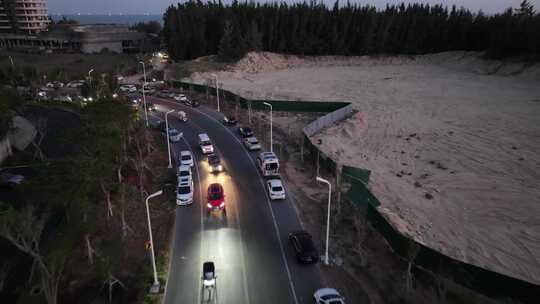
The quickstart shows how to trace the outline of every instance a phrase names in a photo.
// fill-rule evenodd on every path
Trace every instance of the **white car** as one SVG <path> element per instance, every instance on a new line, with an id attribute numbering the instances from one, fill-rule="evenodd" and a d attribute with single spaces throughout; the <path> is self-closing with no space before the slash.
<path id="1" fill-rule="evenodd" d="M 67 84 L 66 86 L 70 88 L 81 88 L 84 84 L 85 82 L 82 80 L 75 80 L 77 81 L 72 81 Z"/>
<path id="2" fill-rule="evenodd" d="M 191 178 L 185 177 L 181 177 L 183 178 L 179 178 L 178 182 L 177 193 L 176 191 L 177 196 L 176 201 L 177 205 L 187 205 L 192 204 L 193 200 L 193 182 Z"/>
<path id="3" fill-rule="evenodd" d="M 179 142 L 181 139 L 183 135 L 183 133 L 182 132 L 178 132 L 177 130 L 173 128 L 169 128 L 169 138 L 171 142 Z"/>
<path id="4" fill-rule="evenodd" d="M 185 165 L 191 167 L 195 164 L 194 163 L 192 155 L 190 151 L 186 150 L 180 152 L 180 163 L 181 165 Z"/>
<path id="5" fill-rule="evenodd" d="M 346 304 L 345 302 L 345 298 L 339 294 L 339 293 L 336 289 L 332 288 L 321 288 L 323 289 L 319 289 L 313 294 L 314 299 L 317 304 Z"/>
<path id="6" fill-rule="evenodd" d="M 190 179 L 192 178 L 192 174 L 191 169 L 189 166 L 184 165 L 180 165 L 178 168 L 178 177 L 179 183 L 181 179 L 186 178 L 186 177 Z"/>
<path id="7" fill-rule="evenodd" d="M 70 102 L 74 101 L 72 99 L 69 95 L 65 95 L 61 96 L 57 98 L 58 100 L 59 101 L 66 102 Z"/>
<path id="8" fill-rule="evenodd" d="M 285 194 L 285 190 L 280 179 L 271 179 L 267 181 L 267 186 L 269 194 L 271 200 L 281 199 L 285 199 L 286 195 Z"/>
<path id="9" fill-rule="evenodd" d="M 187 101 L 187 97 L 183 94 L 178 94 L 180 95 L 175 95 L 174 98 L 175 101 L 183 102 Z"/>
<path id="10" fill-rule="evenodd" d="M 253 151 L 259 150 L 261 149 L 261 145 L 260 144 L 256 138 L 252 136 L 244 139 L 244 144 L 248 150 Z"/>

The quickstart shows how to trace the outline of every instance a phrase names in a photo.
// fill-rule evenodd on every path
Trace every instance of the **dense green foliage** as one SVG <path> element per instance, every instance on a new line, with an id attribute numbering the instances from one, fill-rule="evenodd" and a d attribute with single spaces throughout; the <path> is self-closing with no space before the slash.
<path id="1" fill-rule="evenodd" d="M 456 50 L 486 51 L 489 58 L 500 58 L 514 56 L 538 57 L 540 50 L 540 16 L 527 1 L 523 1 L 519 9 L 514 10 L 510 8 L 503 13 L 489 16 L 481 12 L 475 13 L 463 8 L 448 8 L 441 5 L 415 4 L 388 5 L 385 10 L 377 11 L 374 7 L 347 3 L 344 7 L 337 1 L 331 9 L 315 1 L 294 4 L 280 3 L 239 3 L 235 1 L 230 5 L 224 5 L 220 2 L 191 1 L 169 7 L 165 13 L 163 35 L 170 54 L 177 59 L 190 59 L 211 54 L 218 54 L 224 59 L 237 59 L 248 51 L 259 49 L 275 52 L 308 55 L 420 54 Z"/>

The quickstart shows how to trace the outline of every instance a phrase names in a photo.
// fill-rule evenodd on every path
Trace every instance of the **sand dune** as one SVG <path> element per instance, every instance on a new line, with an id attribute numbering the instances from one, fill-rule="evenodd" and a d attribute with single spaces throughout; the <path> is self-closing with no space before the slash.
<path id="1" fill-rule="evenodd" d="M 353 117 L 323 131 L 314 138 L 322 140 L 322 150 L 342 163 L 372 170 L 371 188 L 382 204 L 381 209 L 397 228 L 425 244 L 456 258 L 540 285 L 540 66 L 484 60 L 477 53 L 453 52 L 414 57 L 349 58 L 337 57 L 304 58 L 266 53 L 252 53 L 231 71 L 218 73 L 225 88 L 249 97 L 277 99 L 338 100 L 352 101 L 359 112 Z M 195 74 L 191 80 L 201 82 L 209 75 Z"/>

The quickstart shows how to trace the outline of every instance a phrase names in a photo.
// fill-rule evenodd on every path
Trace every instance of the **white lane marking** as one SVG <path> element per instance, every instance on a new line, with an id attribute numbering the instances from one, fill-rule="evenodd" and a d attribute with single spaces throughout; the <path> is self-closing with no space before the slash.
<path id="1" fill-rule="evenodd" d="M 240 238 L 240 244 L 241 248 L 240 253 L 240 257 L 242 269 L 242 278 L 244 287 L 243 289 L 244 293 L 245 303 L 252 303 L 248 300 L 250 299 L 248 290 L 247 279 L 245 262 L 244 249 L 244 244 L 242 234 L 242 230 L 239 217 L 239 213 L 237 209 L 236 216 L 236 221 L 238 225 L 239 234 Z M 216 144 L 215 149 L 219 156 L 224 154 L 220 152 L 220 151 Z M 203 130 L 205 130 L 199 126 L 199 125 L 192 121 L 191 121 L 198 129 Z M 232 186 L 232 182 L 231 180 L 231 184 Z"/>
<path id="2" fill-rule="evenodd" d="M 291 291 L 294 299 L 294 303 L 297 304 L 299 303 L 296 295 L 294 284 L 292 280 L 292 276 L 286 259 L 285 254 L 276 219 L 271 204 L 266 195 L 265 194 L 268 208 L 270 209 L 276 235 L 278 239 L 279 244 L 282 258 L 282 262 L 284 263 L 286 270 Z M 264 190 L 265 186 L 263 178 L 259 170 L 251 156 L 240 140 L 236 137 L 232 131 L 226 127 L 221 124 L 218 120 L 211 116 L 194 108 L 191 109 L 217 122 L 217 124 L 229 132 L 232 136 L 240 145 L 245 153 L 246 153 L 252 164 L 255 168 L 260 178 L 259 180 Z M 177 104 L 167 100 L 159 99 L 160 100 L 169 103 Z"/>
<path id="3" fill-rule="evenodd" d="M 199 161 L 193 150 L 188 142 L 185 138 L 185 136 L 181 137 L 187 146 L 191 153 L 194 160 L 197 160 L 194 162 L 194 166 L 197 176 L 197 186 L 199 189 L 200 212 L 201 236 L 199 260 L 199 265 L 202 265 L 203 261 L 203 251 L 204 231 L 203 208 L 202 197 L 203 199 L 203 194 L 201 185 L 202 181 L 200 177 L 198 166 Z M 201 292 L 199 292 L 202 288 L 202 281 L 198 280 L 199 284 L 197 294 L 197 303 L 201 303 Z"/>

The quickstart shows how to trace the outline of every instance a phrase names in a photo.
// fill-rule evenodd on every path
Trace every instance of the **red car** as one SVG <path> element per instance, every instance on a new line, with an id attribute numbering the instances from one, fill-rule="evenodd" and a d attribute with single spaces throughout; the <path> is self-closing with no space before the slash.
<path id="1" fill-rule="evenodd" d="M 219 211 L 223 211 L 223 214 L 226 214 L 225 203 L 224 197 L 225 199 L 225 197 L 223 188 L 221 184 L 217 183 L 214 183 L 209 185 L 208 189 L 207 198 L 208 201 L 207 206 L 207 214 L 209 214 L 213 211 L 217 210 Z"/>

